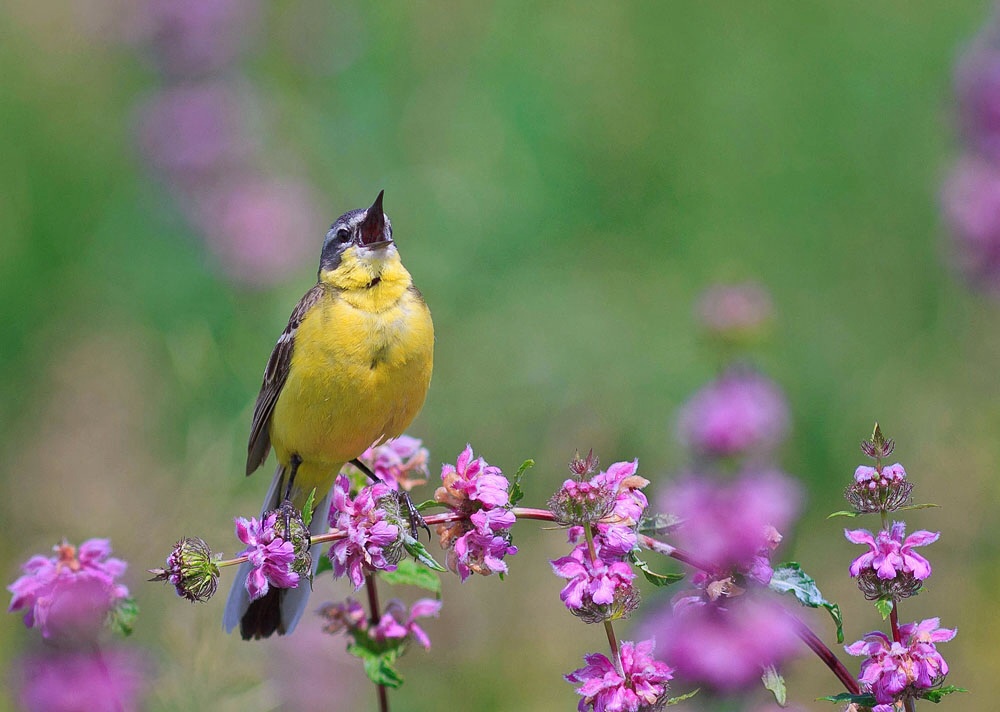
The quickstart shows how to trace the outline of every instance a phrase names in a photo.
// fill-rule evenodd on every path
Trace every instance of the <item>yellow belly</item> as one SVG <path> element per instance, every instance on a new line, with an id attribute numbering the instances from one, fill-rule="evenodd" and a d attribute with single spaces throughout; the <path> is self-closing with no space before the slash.
<path id="1" fill-rule="evenodd" d="M 356 308 L 340 297 L 332 296 L 311 309 L 297 330 L 289 374 L 275 406 L 271 422 L 271 441 L 280 463 L 287 465 L 293 453 L 303 459 L 294 486 L 305 495 L 316 486 L 317 498 L 326 492 L 340 467 L 377 442 L 400 435 L 418 413 L 424 401 L 431 376 L 433 357 L 433 328 L 429 311 L 419 297 L 408 291 L 389 308 L 376 312 Z"/>

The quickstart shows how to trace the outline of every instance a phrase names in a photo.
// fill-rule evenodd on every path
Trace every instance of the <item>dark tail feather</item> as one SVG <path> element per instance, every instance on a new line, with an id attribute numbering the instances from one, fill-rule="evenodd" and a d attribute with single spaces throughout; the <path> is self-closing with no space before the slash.
<path id="1" fill-rule="evenodd" d="M 280 635 L 284 635 L 286 631 L 282 622 L 281 605 L 285 590 L 272 587 L 264 596 L 256 600 L 252 601 L 240 621 L 240 633 L 244 640 L 267 638 L 276 632 Z"/>

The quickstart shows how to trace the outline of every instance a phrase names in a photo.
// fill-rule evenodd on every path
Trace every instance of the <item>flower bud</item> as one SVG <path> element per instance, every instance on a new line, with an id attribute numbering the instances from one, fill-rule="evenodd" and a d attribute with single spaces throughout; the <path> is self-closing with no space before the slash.
<path id="1" fill-rule="evenodd" d="M 150 569 L 149 572 L 155 575 L 150 581 L 167 581 L 174 585 L 177 594 L 193 602 L 203 602 L 212 597 L 216 591 L 220 573 L 212 558 L 212 553 L 206 542 L 196 537 L 189 537 L 179 541 L 166 559 L 166 569 Z"/>

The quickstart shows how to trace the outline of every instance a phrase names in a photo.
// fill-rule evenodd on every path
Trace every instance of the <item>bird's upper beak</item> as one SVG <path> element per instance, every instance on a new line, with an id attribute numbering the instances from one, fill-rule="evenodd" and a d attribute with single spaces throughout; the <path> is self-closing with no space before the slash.
<path id="1" fill-rule="evenodd" d="M 390 244 L 392 240 L 386 232 L 386 221 L 382 205 L 384 190 L 378 194 L 374 202 L 367 210 L 364 218 L 359 227 L 360 242 L 363 246 L 377 248 Z"/>

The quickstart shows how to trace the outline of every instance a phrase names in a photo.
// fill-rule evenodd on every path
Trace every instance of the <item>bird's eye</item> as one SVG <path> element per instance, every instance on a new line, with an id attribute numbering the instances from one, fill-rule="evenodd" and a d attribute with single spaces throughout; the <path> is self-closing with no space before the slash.
<path id="1" fill-rule="evenodd" d="M 337 242 L 342 243 L 346 243 L 350 241 L 351 235 L 350 231 L 345 228 L 341 228 L 337 230 L 336 235 L 335 235 Z"/>

